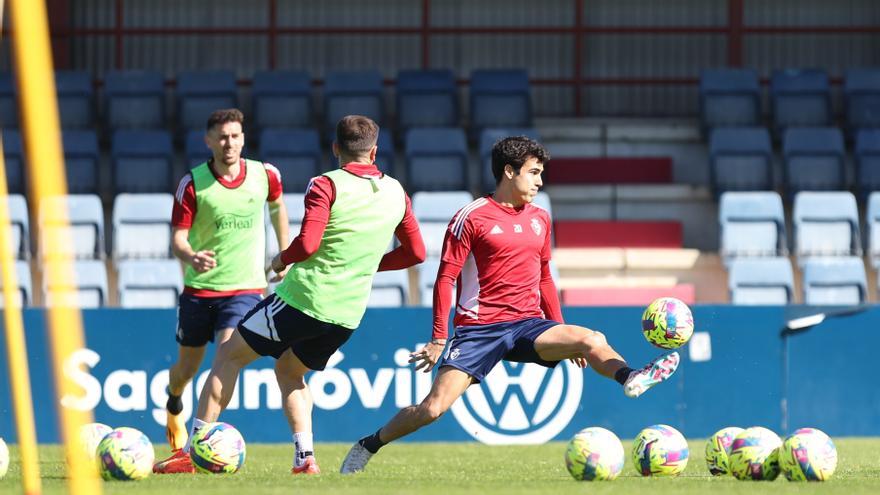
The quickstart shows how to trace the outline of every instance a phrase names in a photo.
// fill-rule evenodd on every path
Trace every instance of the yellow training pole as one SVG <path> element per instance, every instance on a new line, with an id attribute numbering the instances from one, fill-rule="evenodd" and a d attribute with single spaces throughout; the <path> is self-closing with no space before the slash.
<path id="1" fill-rule="evenodd" d="M 66 194 L 67 190 L 61 147 L 59 121 L 45 1 L 39 0 L 11 0 L 11 25 L 14 36 L 13 47 L 29 182 L 31 187 L 33 203 L 37 205 L 38 219 L 44 199 Z M 70 494 L 101 494 L 102 487 L 87 457 L 78 452 L 77 444 L 80 426 L 92 420 L 91 412 L 62 406 L 62 398 L 77 396 L 77 387 L 65 374 L 65 364 L 74 351 L 84 347 L 83 330 L 80 310 L 71 304 L 56 304 L 48 308 L 48 317 L 58 406 L 68 468 L 68 482 Z M 73 268 L 69 258 L 59 252 L 56 245 L 41 245 L 45 258 L 42 275 L 51 279 L 53 283 L 49 285 L 50 297 L 57 302 L 59 297 L 53 297 L 54 288 L 69 293 L 74 289 Z M 69 225 L 68 213 L 64 205 L 57 205 L 61 211 L 53 212 L 63 227 Z M 69 229 L 61 228 L 68 238 L 53 237 L 53 242 L 70 243 Z"/>

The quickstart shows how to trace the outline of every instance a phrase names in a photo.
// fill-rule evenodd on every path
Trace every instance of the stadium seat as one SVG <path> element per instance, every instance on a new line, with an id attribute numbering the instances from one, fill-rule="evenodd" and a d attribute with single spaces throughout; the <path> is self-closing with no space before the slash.
<path id="1" fill-rule="evenodd" d="M 406 134 L 405 152 L 407 164 L 408 183 L 410 190 L 416 191 L 420 190 L 431 191 L 456 190 L 468 189 L 468 160 L 467 139 L 463 130 L 459 128 L 421 128 L 411 130 Z"/>
<path id="2" fill-rule="evenodd" d="M 371 291 L 368 302 L 368 307 L 398 307 L 408 305 L 408 299 L 409 287 L 407 270 L 392 270 L 388 271 L 377 272 L 373 278 Z"/>
<path id="3" fill-rule="evenodd" d="M 420 305 L 424 307 L 433 307 L 433 291 L 440 263 L 439 258 L 429 258 L 417 266 L 420 301 Z"/>
<path id="4" fill-rule="evenodd" d="M 75 260 L 74 265 L 74 278 L 72 287 L 62 283 L 57 275 L 52 272 L 43 272 L 43 300 L 46 307 L 59 306 L 70 306 L 82 308 L 97 308 L 107 305 L 109 294 L 106 268 L 103 261 L 95 260 Z"/>
<path id="5" fill-rule="evenodd" d="M 707 130 L 717 127 L 730 127 L 753 126 L 759 125 L 761 120 L 760 99 L 760 91 L 757 72 L 751 69 L 721 68 L 704 70 L 701 75 L 699 89 L 701 120 L 703 128 Z"/>
<path id="6" fill-rule="evenodd" d="M 857 173 L 856 174 L 856 185 L 862 199 L 872 192 L 880 190 L 880 129 L 862 129 L 856 135 L 856 139 L 854 153 Z"/>
<path id="7" fill-rule="evenodd" d="M 21 194 L 25 193 L 25 167 L 23 155 L 23 148 L 21 135 L 17 130 L 2 129 L 2 138 L 6 175 L 8 190 L 10 194 Z"/>
<path id="8" fill-rule="evenodd" d="M 525 136 L 540 141 L 540 137 L 536 129 L 530 128 L 487 128 L 482 131 L 479 137 L 478 147 L 480 160 L 482 165 L 481 178 L 481 184 L 483 192 L 489 193 L 495 191 L 496 183 L 491 166 L 491 157 L 492 149 L 495 143 L 506 137 L 515 136 Z"/>
<path id="9" fill-rule="evenodd" d="M 485 128 L 531 128 L 533 123 L 529 77 L 526 69 L 488 69 L 471 71 L 469 93 L 470 126 L 471 136 L 476 141 Z"/>
<path id="10" fill-rule="evenodd" d="M 413 213 L 418 221 L 426 249 L 426 257 L 439 259 L 441 252 L 446 229 L 456 212 L 474 200 L 472 195 L 467 191 L 428 192 L 422 191 L 414 194 L 412 198 Z"/>
<path id="11" fill-rule="evenodd" d="M 366 70 L 362 71 L 331 71 L 327 73 L 324 84 L 324 131 L 333 133 L 339 119 L 347 115 L 353 114 L 366 116 L 374 120 L 380 126 L 384 126 L 384 94 L 382 74 L 376 70 Z"/>
<path id="12" fill-rule="evenodd" d="M 795 252 L 801 265 L 804 258 L 816 256 L 844 256 L 861 254 L 859 227 L 859 215 L 855 197 L 851 192 L 801 192 L 794 197 L 793 220 L 795 239 Z"/>
<path id="13" fill-rule="evenodd" d="M 828 75 L 826 71 L 819 69 L 788 69 L 773 71 L 770 88 L 770 102 L 773 119 L 774 130 L 780 135 L 787 127 L 818 127 L 827 126 L 832 123 L 831 95 Z"/>
<path id="14" fill-rule="evenodd" d="M 322 159 L 318 132 L 312 129 L 266 129 L 260 135 L 260 160 L 274 165 L 280 170 L 284 190 L 290 192 L 297 192 L 304 191 L 310 180 L 322 171 Z"/>
<path id="15" fill-rule="evenodd" d="M 55 80 L 61 129 L 86 128 L 91 128 L 95 120 L 93 89 L 90 73 L 83 71 L 55 71 Z"/>
<path id="16" fill-rule="evenodd" d="M 0 129 L 6 130 L 11 129 L 19 128 L 15 85 L 15 81 L 11 72 L 0 72 Z"/>
<path id="17" fill-rule="evenodd" d="M 834 305 L 844 306 L 857 305 L 865 302 L 867 295 L 867 284 L 865 268 L 861 258 L 853 256 L 847 257 L 818 257 L 807 260 L 803 267 L 803 282 L 804 304 L 811 305 Z"/>
<path id="18" fill-rule="evenodd" d="M 286 207 L 288 218 L 289 237 L 288 244 L 299 234 L 303 217 L 305 212 L 304 197 L 304 193 L 283 193 L 283 201 Z M 280 251 L 276 235 L 267 209 L 265 216 L 266 240 L 266 263 L 268 267 L 273 257 Z M 289 246 L 284 246 L 285 249 Z"/>
<path id="19" fill-rule="evenodd" d="M 758 127 L 736 127 L 732 128 L 717 128 L 710 133 L 710 180 L 715 194 L 721 194 L 727 191 L 746 191 L 769 190 L 773 188 L 772 167 L 772 147 L 769 133 L 766 129 Z"/>
<path id="20" fill-rule="evenodd" d="M 837 191 L 845 189 L 844 159 L 845 155 L 843 136 L 840 130 L 835 128 L 790 128 L 784 133 L 783 145 L 784 165 L 788 195 L 793 196 L 800 191 Z"/>
<path id="21" fill-rule="evenodd" d="M 62 135 L 68 191 L 72 194 L 95 194 L 99 192 L 99 180 L 100 160 L 98 140 L 95 131 L 89 130 L 65 130 Z"/>
<path id="22" fill-rule="evenodd" d="M 177 97 L 177 112 L 179 129 L 183 131 L 194 129 L 205 129 L 205 123 L 212 112 L 218 109 L 237 107 L 237 89 L 234 71 L 224 70 L 206 70 L 204 71 L 183 71 L 178 74 L 176 91 Z"/>
<path id="23" fill-rule="evenodd" d="M 180 263 L 172 258 L 165 260 L 127 260 L 119 262 L 117 266 L 118 274 L 118 289 L 119 305 L 124 308 L 175 308 L 178 302 L 178 298 L 183 289 L 183 278 Z"/>
<path id="24" fill-rule="evenodd" d="M 459 108 L 455 77 L 454 73 L 447 69 L 437 69 L 433 70 L 408 70 L 400 71 L 397 76 L 396 93 L 397 128 L 399 132 L 404 133 L 411 128 L 418 127 L 453 127 L 459 124 Z"/>
<path id="25" fill-rule="evenodd" d="M 187 131 L 184 146 L 185 157 L 188 168 L 191 169 L 205 162 L 212 157 L 212 153 L 205 143 L 205 131 L 195 129 Z"/>
<path id="26" fill-rule="evenodd" d="M 394 143 L 392 135 L 390 131 L 383 129 L 381 129 L 377 141 L 377 152 L 375 162 L 376 166 L 384 173 L 394 175 Z M 333 158 L 332 162 L 335 163 L 337 159 Z"/>
<path id="27" fill-rule="evenodd" d="M 19 289 L 14 302 L 14 307 L 28 307 L 32 305 L 33 301 L 32 278 L 29 263 L 23 260 L 16 260 L 15 265 L 16 281 Z M 0 291 L 0 308 L 5 308 L 6 306 L 3 294 Z M 3 285 L 2 280 L 0 280 L 0 289 Z"/>
<path id="28" fill-rule="evenodd" d="M 737 305 L 786 305 L 793 302 L 794 290 L 794 280 L 791 262 L 786 256 L 777 257 L 749 258 L 738 258 L 731 261 L 728 282 L 731 303 Z"/>
<path id="29" fill-rule="evenodd" d="M 62 255 L 82 259 L 102 259 L 104 255 L 104 212 L 100 198 L 96 195 L 66 195 L 46 198 L 40 209 L 37 227 L 40 235 L 39 252 L 41 260 L 45 259 L 50 249 Z M 70 230 L 68 234 L 60 224 L 60 212 L 67 207 Z"/>
<path id="30" fill-rule="evenodd" d="M 107 128 L 111 130 L 122 129 L 155 129 L 162 128 L 166 126 L 164 77 L 161 72 L 150 70 L 111 70 L 104 75 L 104 117 Z"/>
<path id="31" fill-rule="evenodd" d="M 114 173 L 114 188 L 116 193 L 137 193 L 168 192 L 172 190 L 173 151 L 171 136 L 166 130 L 118 130 L 113 134 L 111 155 Z"/>
<path id="32" fill-rule="evenodd" d="M 256 134 L 267 128 L 295 128 L 310 127 L 312 123 L 312 109 L 311 80 L 309 74 L 304 71 L 293 71 L 274 70 L 272 71 L 258 71 L 254 74 L 252 90 L 252 104 Z"/>
<path id="33" fill-rule="evenodd" d="M 171 258 L 171 216 L 173 205 L 173 197 L 170 193 L 138 194 L 121 193 L 114 198 L 112 217 L 113 230 L 112 237 L 113 241 L 112 256 L 114 260 L 123 260 L 133 258 Z"/>
<path id="34" fill-rule="evenodd" d="M 868 257 L 871 263 L 874 268 L 880 268 L 880 192 L 873 192 L 868 196 L 867 203 L 867 209 L 865 222 L 868 233 Z"/>
<path id="35" fill-rule="evenodd" d="M 781 197 L 775 191 L 758 191 L 754 192 L 726 192 L 721 195 L 719 205 L 719 220 L 721 236 L 720 250 L 723 259 L 726 264 L 739 257 L 770 256 L 779 256 L 787 254 L 784 211 Z"/>
<path id="36" fill-rule="evenodd" d="M 29 216 L 27 204 L 24 196 L 17 194 L 10 194 L 7 198 L 7 202 L 9 210 L 13 254 L 17 259 L 26 260 L 30 257 L 29 241 L 30 237 Z"/>
<path id="37" fill-rule="evenodd" d="M 875 128 L 880 127 L 880 68 L 874 68 L 853 68 L 845 71 L 843 92 L 844 98 L 844 110 L 846 118 L 846 126 L 848 134 L 853 135 L 861 128 Z"/>

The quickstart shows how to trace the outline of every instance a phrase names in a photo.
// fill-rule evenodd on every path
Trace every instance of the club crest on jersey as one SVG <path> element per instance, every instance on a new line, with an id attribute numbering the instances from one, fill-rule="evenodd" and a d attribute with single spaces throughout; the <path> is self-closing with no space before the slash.
<path id="1" fill-rule="evenodd" d="M 542 227 L 540 223 L 536 218 L 532 218 L 531 221 L 530 225 L 534 233 L 538 236 L 540 236 L 542 232 Z"/>
<path id="2" fill-rule="evenodd" d="M 456 348 L 452 350 L 449 357 L 450 360 L 455 360 L 460 354 L 460 349 L 458 348 Z"/>

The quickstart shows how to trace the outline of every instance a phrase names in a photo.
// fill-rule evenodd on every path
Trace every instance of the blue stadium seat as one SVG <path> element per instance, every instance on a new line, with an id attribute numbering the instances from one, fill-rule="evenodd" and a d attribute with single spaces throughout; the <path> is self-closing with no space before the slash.
<path id="1" fill-rule="evenodd" d="M 800 191 L 834 191 L 846 189 L 844 169 L 845 150 L 843 136 L 838 128 L 790 128 L 784 133 L 783 146 L 784 165 L 787 193 L 792 196 Z"/>
<path id="2" fill-rule="evenodd" d="M 803 282 L 804 304 L 811 305 L 823 305 L 846 306 L 858 305 L 865 302 L 867 297 L 867 284 L 865 267 L 860 257 L 853 256 L 845 257 L 822 257 L 812 258 L 806 261 L 803 267 Z"/>
<path id="3" fill-rule="evenodd" d="M 399 132 L 404 133 L 410 128 L 417 127 L 453 127 L 459 124 L 459 109 L 455 77 L 454 73 L 447 69 L 436 69 L 434 70 L 408 70 L 400 71 L 397 76 L 396 92 L 397 128 Z"/>
<path id="4" fill-rule="evenodd" d="M 53 272 L 44 272 L 43 283 L 43 300 L 47 307 L 58 306 L 70 306 L 82 308 L 97 308 L 107 305 L 109 296 L 106 267 L 103 261 L 95 260 L 75 260 L 74 265 L 74 287 L 66 287 Z M 55 289 L 54 295 L 50 290 Z"/>
<path id="5" fill-rule="evenodd" d="M 25 166 L 23 154 L 23 147 L 21 134 L 17 130 L 2 129 L 2 139 L 8 191 L 13 194 L 21 194 L 25 193 Z"/>
<path id="6" fill-rule="evenodd" d="M 162 128 L 166 126 L 164 77 L 161 72 L 149 70 L 115 70 L 106 72 L 104 80 L 105 122 L 109 130 L 136 128 L 143 129 Z"/>
<path id="7" fill-rule="evenodd" d="M 857 188 L 863 198 L 873 191 L 880 191 L 880 129 L 862 129 L 856 135 L 856 139 L 854 153 L 857 173 L 856 174 L 856 182 Z"/>
<path id="8" fill-rule="evenodd" d="M 490 69 L 486 70 L 474 70 L 471 74 L 469 90 L 469 103 L 471 136 L 476 140 L 485 128 L 528 128 L 533 126 L 532 115 L 530 85 L 527 71 L 523 69 Z"/>
<path id="9" fill-rule="evenodd" d="M 138 194 L 121 193 L 114 198 L 112 217 L 113 231 L 112 236 L 113 240 L 112 255 L 115 260 L 135 258 L 171 258 L 171 228 L 170 222 L 173 205 L 173 197 L 170 193 Z"/>
<path id="10" fill-rule="evenodd" d="M 880 127 L 880 68 L 854 68 L 846 71 L 844 77 L 844 86 L 843 90 L 847 132 L 852 136 L 859 129 Z"/>
<path id="11" fill-rule="evenodd" d="M 408 305 L 409 296 L 409 289 L 408 272 L 405 270 L 394 270 L 390 271 L 377 272 L 373 278 L 371 291 L 368 302 L 368 307 L 398 307 Z"/>
<path id="12" fill-rule="evenodd" d="M 832 123 L 831 95 L 828 74 L 822 69 L 788 69 L 774 71 L 772 76 L 770 90 L 770 101 L 775 131 L 781 134 L 787 127 L 818 127 L 827 126 Z"/>
<path id="13" fill-rule="evenodd" d="M 506 137 L 515 136 L 525 136 L 540 141 L 540 136 L 535 128 L 487 128 L 482 131 L 479 138 L 478 146 L 480 161 L 482 165 L 481 180 L 482 191 L 488 193 L 495 191 L 496 183 L 491 167 L 491 155 L 492 149 L 495 143 Z"/>
<path id="14" fill-rule="evenodd" d="M 26 260 L 30 257 L 30 251 L 29 244 L 30 234 L 28 209 L 25 197 L 19 194 L 11 194 L 7 196 L 7 202 L 9 210 L 13 254 L 17 259 Z"/>
<path id="15" fill-rule="evenodd" d="M 92 82 L 90 74 L 84 71 L 55 71 L 55 80 L 61 129 L 82 128 L 91 128 L 95 122 L 94 97 Z"/>
<path id="16" fill-rule="evenodd" d="M 394 175 L 394 143 L 392 135 L 390 131 L 381 128 L 377 141 L 377 152 L 375 162 L 376 165 L 382 172 Z"/>
<path id="17" fill-rule="evenodd" d="M 731 261 L 729 274 L 728 285 L 731 303 L 737 305 L 786 305 L 793 302 L 794 290 L 794 280 L 791 262 L 787 257 L 778 257 L 748 258 L 738 258 Z"/>
<path id="18" fill-rule="evenodd" d="M 710 137 L 710 174 L 713 190 L 718 194 L 728 191 L 740 191 L 769 190 L 773 188 L 772 171 L 772 148 L 769 132 L 763 128 L 733 127 L 735 128 L 717 128 L 712 131 Z"/>
<path id="19" fill-rule="evenodd" d="M 322 158 L 318 132 L 312 129 L 266 129 L 260 135 L 260 159 L 277 167 L 281 174 L 284 191 L 295 192 L 304 191 L 310 180 L 322 171 Z"/>
<path id="20" fill-rule="evenodd" d="M 754 126 L 759 125 L 761 120 L 760 99 L 760 91 L 757 72 L 751 69 L 721 68 L 704 70 L 701 74 L 699 92 L 702 127 L 707 130 L 717 127 L 740 126 Z"/>
<path id="21" fill-rule="evenodd" d="M 205 131 L 194 129 L 186 132 L 184 147 L 185 157 L 189 170 L 207 161 L 212 157 L 212 153 L 205 143 Z"/>
<path id="22" fill-rule="evenodd" d="M 178 298 L 183 289 L 183 278 L 181 270 L 181 264 L 174 258 L 164 260 L 127 260 L 119 262 L 117 266 L 118 274 L 118 289 L 119 305 L 124 308 L 175 308 L 178 302 Z"/>
<path id="23" fill-rule="evenodd" d="M 172 190 L 173 151 L 171 137 L 167 131 L 153 130 L 118 130 L 113 134 L 111 155 L 113 163 L 114 177 L 114 186 L 116 194 L 125 192 L 132 193 L 167 192 Z"/>
<path id="24" fill-rule="evenodd" d="M 234 71 L 224 70 L 206 70 L 204 71 L 183 71 L 178 74 L 176 91 L 177 95 L 177 107 L 179 128 L 184 131 L 192 129 L 204 129 L 206 121 L 212 112 L 218 109 L 237 107 L 237 89 Z"/>
<path id="25" fill-rule="evenodd" d="M 793 220 L 795 239 L 795 252 L 800 265 L 804 258 L 816 256 L 834 256 L 861 255 L 861 246 L 858 209 L 855 197 L 851 192 L 838 191 L 840 192 L 801 192 L 794 197 Z"/>
<path id="26" fill-rule="evenodd" d="M 15 267 L 16 279 L 18 290 L 13 307 L 25 308 L 31 306 L 33 301 L 33 295 L 31 271 L 28 262 L 23 260 L 15 260 Z M 0 292 L 0 308 L 5 308 L 6 306 L 2 292 Z M 0 280 L 0 289 L 3 285 L 2 280 Z"/>
<path id="27" fill-rule="evenodd" d="M 427 258 L 439 258 L 441 253 L 446 229 L 456 212 L 474 200 L 469 191 L 449 191 L 437 192 L 421 191 L 413 194 L 412 199 L 413 212 L 418 222 L 426 248 Z"/>
<path id="28" fill-rule="evenodd" d="M 92 193 L 82 195 L 71 195 L 46 198 L 39 212 L 37 231 L 40 236 L 39 248 L 40 260 L 45 259 L 49 250 L 65 256 L 82 259 L 104 259 L 104 212 L 100 198 Z M 67 207 L 70 230 L 66 232 L 60 224 L 59 211 Z"/>
<path id="29" fill-rule="evenodd" d="M 880 192 L 872 192 L 867 199 L 867 203 L 865 223 L 868 231 L 867 250 L 867 254 L 873 268 L 880 268 Z"/>
<path id="30" fill-rule="evenodd" d="M 433 290 L 439 268 L 439 258 L 429 258 L 417 266 L 420 301 L 420 305 L 426 307 L 433 307 Z"/>
<path id="31" fill-rule="evenodd" d="M 65 130 L 62 135 L 68 191 L 72 194 L 94 194 L 99 192 L 99 183 L 100 157 L 98 141 L 95 131 L 89 130 Z"/>
<path id="32" fill-rule="evenodd" d="M 754 192 L 726 192 L 721 195 L 719 206 L 719 220 L 721 235 L 720 251 L 725 263 L 729 263 L 734 259 L 742 257 L 769 256 L 779 256 L 787 254 L 786 244 L 784 211 L 781 197 L 775 191 L 758 191 Z"/>
<path id="33" fill-rule="evenodd" d="M 6 130 L 11 129 L 19 128 L 15 86 L 15 82 L 11 72 L 0 72 L 0 129 Z"/>
<path id="34" fill-rule="evenodd" d="M 304 71 L 289 71 L 275 70 L 273 71 L 258 71 L 254 74 L 252 92 L 255 129 L 258 133 L 267 128 L 298 128 L 312 126 L 312 107 L 311 80 L 309 74 Z"/>
<path id="35" fill-rule="evenodd" d="M 463 130 L 459 128 L 421 128 L 411 130 L 406 134 L 405 152 L 407 164 L 408 183 L 410 190 L 431 190 L 435 191 L 468 189 L 468 160 L 467 139 Z"/>
<path id="36" fill-rule="evenodd" d="M 325 79 L 323 95 L 324 99 L 324 132 L 334 132 L 337 123 L 342 117 L 352 114 L 362 115 L 370 118 L 382 127 L 385 121 L 383 78 L 381 73 L 376 70 L 367 70 L 363 71 L 332 71 L 328 72 Z"/>

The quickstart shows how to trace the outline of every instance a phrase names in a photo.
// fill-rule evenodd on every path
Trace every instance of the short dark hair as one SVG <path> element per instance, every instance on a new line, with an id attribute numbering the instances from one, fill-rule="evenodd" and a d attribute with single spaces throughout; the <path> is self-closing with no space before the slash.
<path id="1" fill-rule="evenodd" d="M 368 152 L 372 147 L 376 146 L 379 132 L 379 127 L 374 121 L 367 117 L 359 115 L 348 115 L 339 120 L 336 127 L 336 142 L 342 154 L 353 155 Z"/>
<path id="2" fill-rule="evenodd" d="M 207 121 L 206 126 L 206 130 L 209 131 L 215 126 L 233 122 L 237 122 L 243 126 L 244 124 L 244 116 L 242 112 L 234 107 L 229 109 L 219 109 L 212 112 Z"/>
<path id="3" fill-rule="evenodd" d="M 510 165 L 518 175 L 524 163 L 531 158 L 535 158 L 542 164 L 547 162 L 550 158 L 549 152 L 538 142 L 525 136 L 506 137 L 495 143 L 492 149 L 492 172 L 497 184 L 500 183 L 503 176 L 505 165 Z"/>

